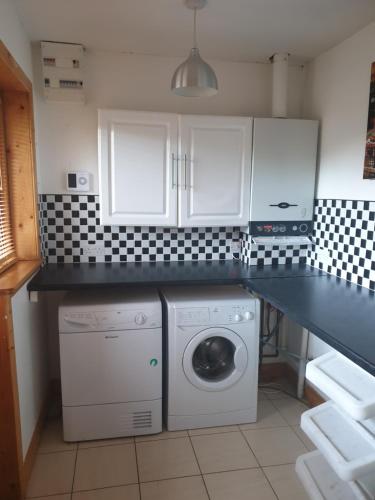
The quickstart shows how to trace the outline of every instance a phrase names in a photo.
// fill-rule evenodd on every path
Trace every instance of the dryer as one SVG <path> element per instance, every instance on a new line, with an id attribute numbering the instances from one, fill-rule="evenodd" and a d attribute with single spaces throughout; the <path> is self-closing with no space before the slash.
<path id="1" fill-rule="evenodd" d="M 200 286 L 198 287 L 170 287 L 162 289 L 162 295 L 164 299 L 165 330 L 165 408 L 166 422 L 168 430 L 177 430 L 255 422 L 257 415 L 257 400 L 260 302 L 240 286 Z"/>
<path id="2" fill-rule="evenodd" d="M 64 439 L 68 441 L 77 441 L 118 437 L 161 432 L 162 428 L 162 308 L 157 289 L 142 289 L 112 290 L 105 289 L 96 291 L 68 292 L 59 308 L 59 327 Z"/>

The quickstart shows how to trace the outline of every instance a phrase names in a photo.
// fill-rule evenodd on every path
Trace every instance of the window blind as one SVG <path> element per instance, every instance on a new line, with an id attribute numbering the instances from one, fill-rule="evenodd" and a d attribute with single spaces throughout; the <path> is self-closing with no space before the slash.
<path id="1" fill-rule="evenodd" d="M 8 185 L 7 165 L 6 156 L 5 128 L 4 123 L 3 104 L 0 95 L 0 271 L 2 270 L 15 260 L 16 257 L 11 223 L 9 194 Z"/>

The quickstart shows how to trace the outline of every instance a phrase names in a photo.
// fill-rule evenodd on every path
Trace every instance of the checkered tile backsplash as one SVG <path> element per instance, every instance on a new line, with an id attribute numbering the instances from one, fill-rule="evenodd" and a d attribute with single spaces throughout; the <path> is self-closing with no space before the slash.
<path id="1" fill-rule="evenodd" d="M 40 196 L 40 213 L 42 233 L 41 237 L 43 253 L 45 261 L 51 263 L 114 262 L 204 260 L 232 259 L 231 242 L 240 238 L 240 229 L 234 227 L 178 228 L 107 226 L 100 225 L 99 216 L 99 203 L 98 196 L 92 195 L 63 195 L 49 194 Z"/>
<path id="2" fill-rule="evenodd" d="M 313 234 L 315 245 L 308 253 L 307 263 L 342 278 L 375 291 L 375 201 L 364 201 L 319 199 L 315 201 L 314 220 L 314 230 Z"/>
<path id="3" fill-rule="evenodd" d="M 266 265 L 279 265 L 302 264 L 306 263 L 307 246 L 303 245 L 298 247 L 293 246 L 257 245 L 252 243 L 250 235 L 241 232 L 241 258 L 247 265 L 256 265 L 259 267 Z"/>
<path id="4" fill-rule="evenodd" d="M 316 200 L 314 220 L 314 248 L 286 246 L 288 247 L 255 245 L 251 243 L 249 235 L 234 227 L 206 228 L 177 228 L 110 226 L 101 226 L 99 220 L 99 205 L 98 196 L 90 195 L 40 195 L 40 211 L 42 250 L 46 262 L 54 263 L 159 261 L 232 259 L 231 241 L 241 239 L 241 258 L 246 264 L 260 266 L 305 263 L 375 291 L 375 201 L 327 200 Z"/>

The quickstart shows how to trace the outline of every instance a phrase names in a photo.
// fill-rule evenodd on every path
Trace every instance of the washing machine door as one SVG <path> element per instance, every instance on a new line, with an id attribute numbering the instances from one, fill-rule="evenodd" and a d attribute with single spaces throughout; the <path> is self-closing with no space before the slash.
<path id="1" fill-rule="evenodd" d="M 209 391 L 219 391 L 230 387 L 238 381 L 242 376 L 246 369 L 248 361 L 248 355 L 246 346 L 242 339 L 233 331 L 222 327 L 210 328 L 201 331 L 191 339 L 184 352 L 183 361 L 183 367 L 185 375 L 190 382 L 197 388 Z"/>

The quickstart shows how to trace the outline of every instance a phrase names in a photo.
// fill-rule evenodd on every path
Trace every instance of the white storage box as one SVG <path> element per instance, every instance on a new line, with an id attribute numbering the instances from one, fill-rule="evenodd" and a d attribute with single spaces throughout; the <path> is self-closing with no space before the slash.
<path id="1" fill-rule="evenodd" d="M 355 482 L 351 482 L 349 483 L 353 489 L 354 492 L 357 493 L 359 489 L 359 491 L 365 496 L 366 500 L 375 500 L 375 474 L 371 473 Z"/>
<path id="2" fill-rule="evenodd" d="M 330 352 L 308 363 L 306 370 L 306 378 L 344 410 L 353 418 L 357 420 L 364 420 L 375 416 L 375 378 L 342 355 L 336 352 Z"/>
<path id="3" fill-rule="evenodd" d="M 370 500 L 374 498 L 371 493 L 367 492 L 359 485 L 355 482 L 346 482 L 339 478 L 327 462 L 322 454 L 318 450 L 299 456 L 296 462 L 296 471 L 306 491 L 312 500 Z"/>
<path id="4" fill-rule="evenodd" d="M 301 427 L 321 452 L 341 479 L 346 481 L 353 480 L 375 471 L 375 421 L 371 419 L 362 422 L 358 422 L 352 419 L 331 401 L 302 413 L 301 422 Z"/>

